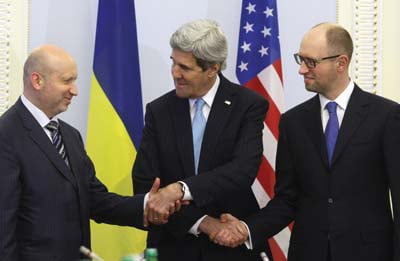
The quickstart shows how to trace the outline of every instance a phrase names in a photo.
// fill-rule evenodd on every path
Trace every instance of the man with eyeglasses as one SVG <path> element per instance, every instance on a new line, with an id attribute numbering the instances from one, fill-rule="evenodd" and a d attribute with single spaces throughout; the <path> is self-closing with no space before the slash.
<path id="1" fill-rule="evenodd" d="M 400 109 L 397 103 L 362 90 L 350 79 L 348 70 L 353 50 L 352 39 L 347 31 L 337 24 L 325 23 L 315 26 L 303 37 L 299 52 L 294 55 L 296 62 L 300 65 L 299 72 L 304 78 L 306 89 L 317 94 L 312 98 L 283 114 L 280 123 L 280 133 L 277 154 L 275 196 L 264 209 L 255 215 L 244 220 L 248 226 L 249 236 L 240 241 L 231 240 L 229 231 L 220 232 L 214 239 L 217 243 L 233 247 L 247 240 L 249 247 L 256 247 L 294 221 L 288 255 L 288 261 L 355 261 L 400 260 L 399 250 L 400 170 Z M 235 220 L 238 227 L 244 225 L 231 215 L 224 215 L 223 220 Z M 389 196 L 391 192 L 393 209 L 392 214 Z"/>

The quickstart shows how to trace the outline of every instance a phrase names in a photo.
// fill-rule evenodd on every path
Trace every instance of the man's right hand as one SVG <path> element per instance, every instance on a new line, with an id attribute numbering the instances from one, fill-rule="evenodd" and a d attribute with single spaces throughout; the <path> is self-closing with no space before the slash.
<path id="1" fill-rule="evenodd" d="M 199 231 L 208 235 L 210 240 L 217 244 L 224 246 L 231 247 L 236 247 L 242 244 L 246 241 L 248 237 L 248 233 L 246 228 L 244 224 L 233 216 L 229 214 L 223 214 L 220 219 L 218 219 L 208 216 L 202 220 L 199 226 Z"/>
<path id="2" fill-rule="evenodd" d="M 244 243 L 248 239 L 249 235 L 245 224 L 241 221 L 235 217 L 230 214 L 222 214 L 219 221 L 221 222 L 221 229 L 216 233 L 210 234 L 210 240 L 217 244 L 224 246 L 233 248 L 238 246 Z"/>
<path id="3" fill-rule="evenodd" d="M 176 182 L 169 185 L 163 188 L 159 189 L 160 183 L 160 179 L 156 178 L 151 189 L 149 193 L 149 198 L 144 211 L 144 226 L 148 226 L 149 223 L 158 224 L 164 224 L 168 222 L 168 217 L 175 212 L 180 210 L 182 204 L 189 204 L 189 202 L 181 201 L 182 197 L 183 197 L 182 186 L 181 184 Z"/>

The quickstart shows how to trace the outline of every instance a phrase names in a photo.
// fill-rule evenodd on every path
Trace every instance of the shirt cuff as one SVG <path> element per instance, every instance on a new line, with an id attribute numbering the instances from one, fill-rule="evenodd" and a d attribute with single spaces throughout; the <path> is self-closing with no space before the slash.
<path id="1" fill-rule="evenodd" d="M 245 222 L 241 221 L 245 226 L 247 230 L 248 234 L 248 238 L 244 243 L 247 248 L 247 249 L 252 250 L 253 248 L 251 237 L 250 231 L 249 228 Z"/>
<path id="2" fill-rule="evenodd" d="M 147 202 L 149 198 L 149 193 L 150 192 L 146 193 L 144 198 L 143 205 L 143 209 L 144 211 L 147 204 Z"/>
<path id="3" fill-rule="evenodd" d="M 202 216 L 193 226 L 192 226 L 188 232 L 188 233 L 192 234 L 196 236 L 198 236 L 200 233 L 198 229 L 200 224 L 203 220 L 203 219 L 207 217 L 207 215 Z"/>
<path id="4" fill-rule="evenodd" d="M 184 194 L 182 200 L 193 200 L 193 198 L 189 188 L 186 183 L 182 181 L 178 181 L 178 183 L 179 183 L 183 186 L 183 190 Z"/>

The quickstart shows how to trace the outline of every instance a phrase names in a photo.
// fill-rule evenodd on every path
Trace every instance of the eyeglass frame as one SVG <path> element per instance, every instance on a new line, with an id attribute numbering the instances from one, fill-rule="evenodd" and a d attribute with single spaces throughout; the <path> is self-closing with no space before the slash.
<path id="1" fill-rule="evenodd" d="M 337 58 L 337 57 L 341 56 L 341 54 L 325 57 L 317 59 L 310 58 L 308 57 L 304 57 L 300 55 L 298 54 L 300 53 L 297 53 L 293 54 L 295 61 L 300 66 L 303 61 L 307 67 L 310 68 L 316 68 L 317 64 L 318 64 L 325 60 Z"/>

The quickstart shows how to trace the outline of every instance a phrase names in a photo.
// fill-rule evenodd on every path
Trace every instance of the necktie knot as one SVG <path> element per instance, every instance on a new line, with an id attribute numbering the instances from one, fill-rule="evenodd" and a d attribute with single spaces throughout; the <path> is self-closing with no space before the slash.
<path id="1" fill-rule="evenodd" d="M 59 124 L 58 121 L 52 120 L 45 126 L 46 128 L 47 129 L 52 132 L 57 131 L 58 131 Z"/>
<path id="2" fill-rule="evenodd" d="M 202 111 L 203 105 L 204 107 L 205 102 L 202 98 L 198 98 L 197 100 L 196 98 L 195 104 L 196 110 L 195 108 L 196 112 L 197 113 L 199 112 L 197 111 Z"/>
<path id="3" fill-rule="evenodd" d="M 328 102 L 326 105 L 326 109 L 328 110 L 329 114 L 334 113 L 336 113 L 337 105 L 337 103 L 335 102 Z"/>
<path id="4" fill-rule="evenodd" d="M 52 120 L 44 127 L 49 130 L 51 134 L 51 137 L 54 144 L 55 142 L 55 140 L 58 135 L 58 131 L 59 125 L 58 121 Z"/>

